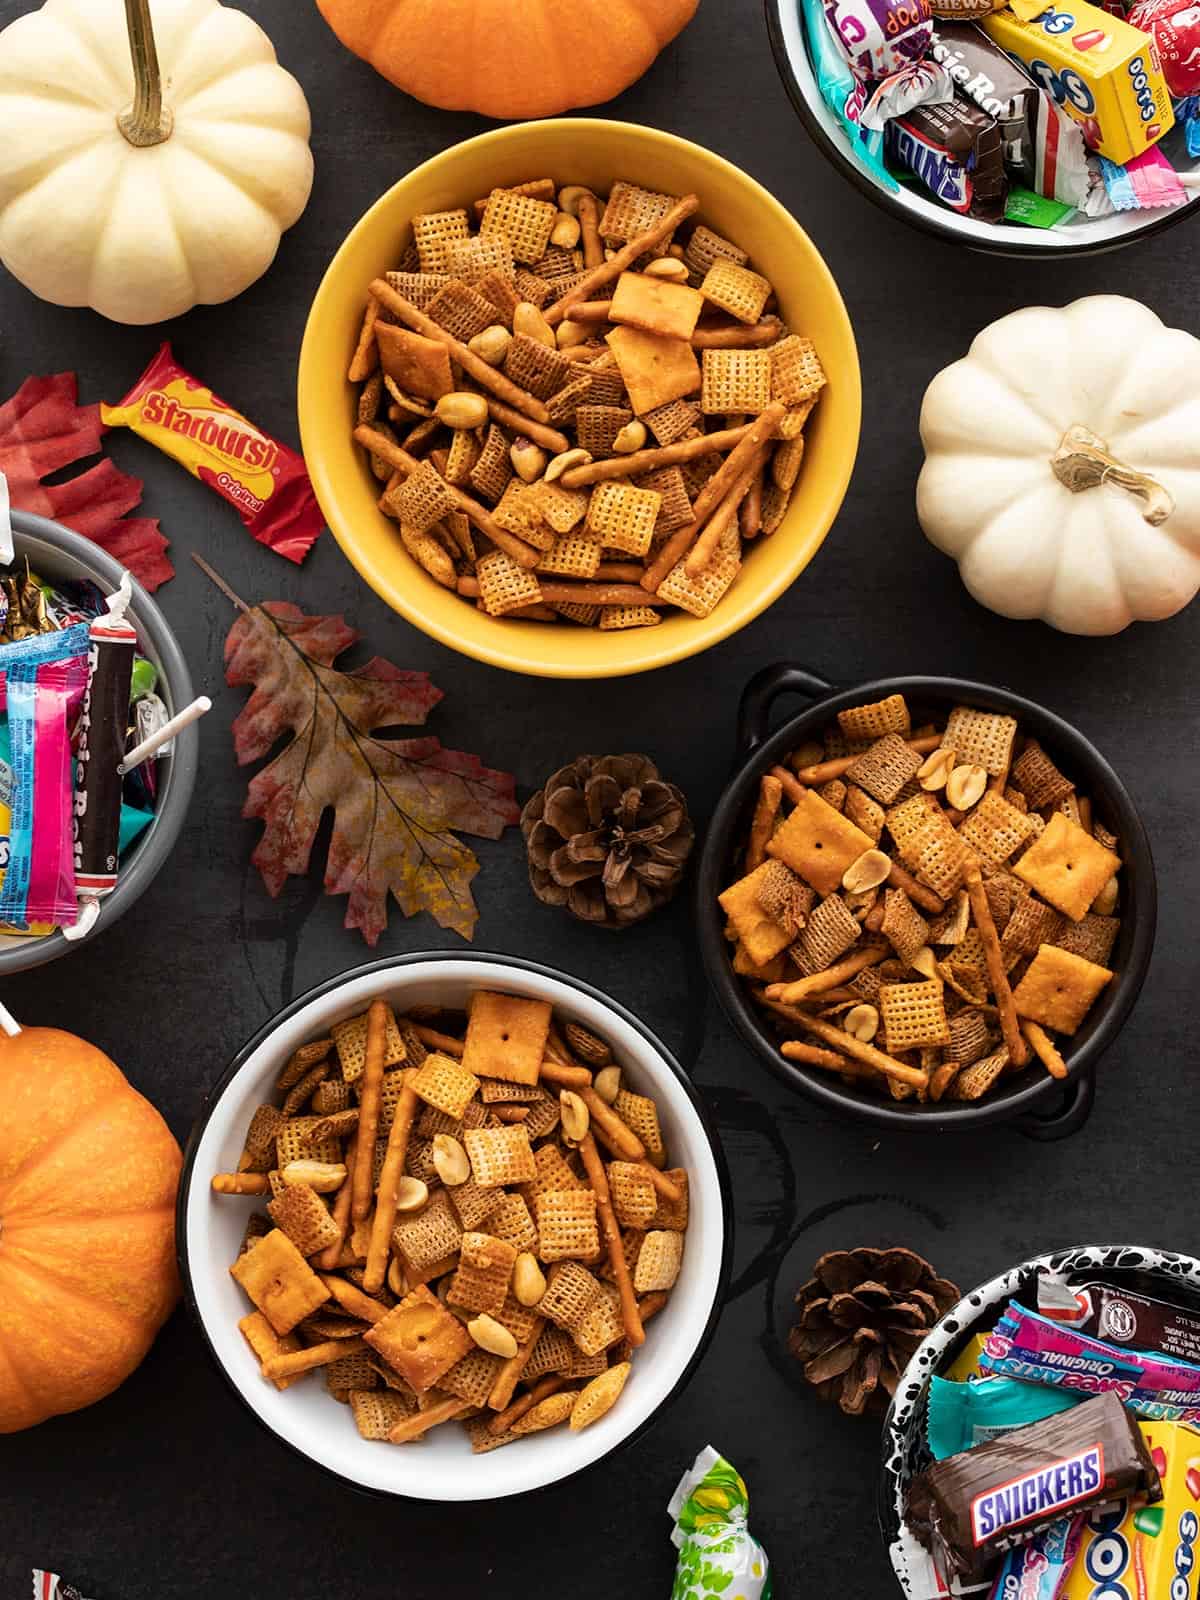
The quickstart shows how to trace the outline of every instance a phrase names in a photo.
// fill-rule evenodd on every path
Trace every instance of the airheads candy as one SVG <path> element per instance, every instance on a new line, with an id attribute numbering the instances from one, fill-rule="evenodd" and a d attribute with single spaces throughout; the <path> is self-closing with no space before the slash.
<path id="1" fill-rule="evenodd" d="M 127 426 L 168 454 L 233 505 L 255 539 L 294 562 L 301 562 L 324 525 L 302 457 L 263 431 L 198 382 L 175 361 L 169 344 L 164 343 L 138 382 L 117 406 L 101 405 L 101 420 L 108 426 Z"/>
<path id="2" fill-rule="evenodd" d="M 1063 1595 L 1063 1600 L 1196 1600 L 1200 1552 L 1200 1481 L 1193 1475 L 1200 1456 L 1200 1434 L 1180 1423 L 1142 1421 L 1137 1425 L 1162 1480 L 1163 1498 L 1159 1504 L 1147 1505 L 1140 1499 L 1126 1499 L 1115 1507 L 1099 1508 L 1084 1520 L 1081 1546 Z"/>

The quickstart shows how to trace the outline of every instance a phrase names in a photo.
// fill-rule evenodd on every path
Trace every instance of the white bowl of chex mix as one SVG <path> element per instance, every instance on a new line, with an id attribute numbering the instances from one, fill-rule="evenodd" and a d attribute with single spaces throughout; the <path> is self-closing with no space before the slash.
<path id="1" fill-rule="evenodd" d="M 686 1382 L 713 1333 L 728 1272 L 730 1235 L 724 1162 L 702 1101 L 679 1065 L 635 1016 L 587 985 L 543 967 L 509 958 L 431 953 L 381 960 L 330 981 L 290 1005 L 251 1039 L 210 1092 L 190 1144 L 180 1190 L 177 1236 L 185 1293 L 218 1365 L 251 1412 L 284 1443 L 349 1483 L 373 1491 L 436 1501 L 476 1501 L 523 1493 L 571 1476 L 637 1436 Z"/>

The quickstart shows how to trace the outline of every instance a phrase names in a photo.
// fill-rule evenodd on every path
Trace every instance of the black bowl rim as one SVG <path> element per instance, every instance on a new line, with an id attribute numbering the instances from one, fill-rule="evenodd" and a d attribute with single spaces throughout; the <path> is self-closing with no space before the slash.
<path id="1" fill-rule="evenodd" d="M 1152 853 L 1146 831 L 1128 790 L 1104 756 L 1079 729 L 1045 706 L 1004 687 L 966 679 L 929 675 L 904 675 L 835 687 L 789 718 L 751 751 L 736 753 L 736 771 L 723 790 L 709 824 L 696 881 L 696 913 L 702 957 L 708 978 L 729 1021 L 755 1055 L 779 1080 L 829 1109 L 892 1131 L 956 1132 L 1011 1120 L 1060 1095 L 1065 1085 L 1078 1084 L 1124 1025 L 1144 982 L 1153 949 L 1157 917 L 1157 887 Z M 827 719 L 844 707 L 897 692 L 920 698 L 996 704 L 1020 718 L 1034 716 L 1070 749 L 1080 749 L 1091 772 L 1100 776 L 1116 804 L 1125 849 L 1141 863 L 1130 915 L 1135 921 L 1127 965 L 1118 974 L 1108 1006 L 1092 1035 L 1070 1056 L 1066 1081 L 1041 1075 L 998 1100 L 964 1103 L 869 1102 L 786 1061 L 759 1025 L 729 962 L 715 898 L 734 825 L 755 781 L 795 742 L 799 725 Z"/>
<path id="2" fill-rule="evenodd" d="M 783 38 L 781 12 L 784 5 L 795 5 L 798 0 L 764 0 L 767 28 L 776 66 L 793 107 L 811 138 L 839 173 L 882 211 L 931 236 L 977 253 L 1044 262 L 1108 253 L 1142 241 L 1167 230 L 1195 212 L 1191 203 L 1173 209 L 1135 231 L 1112 239 L 1056 247 L 1051 251 L 1028 248 L 1002 241 L 972 240 L 969 244 L 934 215 L 913 215 L 873 182 L 831 138 L 814 113 L 793 70 Z"/>
<path id="3" fill-rule="evenodd" d="M 604 1455 L 545 1485 L 495 1498 L 495 1503 L 545 1493 L 601 1465 L 642 1437 L 683 1392 L 707 1350 L 724 1307 L 731 1272 L 734 1225 L 730 1179 L 721 1141 L 709 1109 L 685 1070 L 656 1034 L 625 1006 L 586 981 L 540 962 L 496 952 L 442 950 L 421 951 L 377 958 L 327 978 L 281 1008 L 246 1041 L 217 1080 L 206 1091 L 185 1149 L 175 1208 L 176 1255 L 185 1305 L 200 1333 L 208 1355 L 247 1413 L 264 1432 L 307 1464 L 363 1496 L 415 1504 L 441 1503 L 360 1484 L 317 1459 L 275 1431 L 248 1403 L 214 1349 L 196 1303 L 186 1245 L 186 1214 L 198 1148 L 215 1106 L 249 1057 L 275 1030 L 306 1005 L 351 982 L 372 974 L 384 975 L 419 963 L 466 961 L 482 965 L 516 967 L 535 976 L 555 980 L 608 1007 L 647 1041 L 661 1056 L 685 1092 L 704 1130 L 716 1167 L 722 1215 L 722 1252 L 714 1300 L 693 1352 L 674 1385 L 655 1411 Z M 463 1500 L 464 1505 L 486 1503 Z"/>

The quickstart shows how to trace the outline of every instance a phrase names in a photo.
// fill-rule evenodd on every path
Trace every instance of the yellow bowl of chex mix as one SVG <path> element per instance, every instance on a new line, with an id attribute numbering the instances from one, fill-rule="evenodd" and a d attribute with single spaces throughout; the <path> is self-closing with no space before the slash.
<path id="1" fill-rule="evenodd" d="M 324 513 L 344 552 L 375 591 L 413 624 L 464 654 L 515 671 L 554 677 L 609 677 L 646 670 L 693 655 L 740 629 L 777 599 L 811 561 L 838 513 L 856 458 L 862 408 L 859 367 L 850 319 L 829 269 L 797 221 L 753 179 L 708 150 L 662 131 L 596 119 L 563 119 L 506 127 L 454 146 L 401 178 L 357 223 L 333 259 L 310 310 L 299 367 L 299 416 L 306 460 Z"/>

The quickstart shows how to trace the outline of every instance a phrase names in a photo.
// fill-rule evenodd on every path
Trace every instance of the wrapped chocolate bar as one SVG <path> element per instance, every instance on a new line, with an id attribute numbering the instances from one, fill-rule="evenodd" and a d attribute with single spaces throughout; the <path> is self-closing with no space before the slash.
<path id="1" fill-rule="evenodd" d="M 960 93 L 998 122 L 1003 146 L 1003 161 L 1009 173 L 1034 188 L 1034 134 L 1041 92 L 1030 76 L 975 25 L 968 23 L 939 23 L 930 51 L 932 59 L 946 68 Z"/>
<path id="2" fill-rule="evenodd" d="M 1001 135 L 997 121 L 957 93 L 951 103 L 921 106 L 887 124 L 886 149 L 895 160 L 915 174 L 935 196 L 956 211 L 991 223 L 1002 219 L 1007 189 Z"/>
<path id="3" fill-rule="evenodd" d="M 1067 1515 L 1140 1494 L 1149 1502 L 1162 1498 L 1159 1474 L 1135 1422 L 1115 1395 L 1104 1394 L 1064 1412 L 932 1465 L 911 1482 L 905 1517 L 913 1534 L 930 1552 L 945 1577 L 984 1577 L 991 1562 L 1012 1547 L 1028 1542 Z"/>
<path id="4" fill-rule="evenodd" d="M 676 1523 L 670 1539 L 679 1552 L 672 1600 L 711 1600 L 718 1596 L 740 1600 L 771 1600 L 772 1588 L 768 1558 L 748 1529 L 748 1496 L 745 1484 L 734 1468 L 710 1446 L 701 1451 L 676 1488 L 667 1510 Z"/>
<path id="5" fill-rule="evenodd" d="M 1086 1334 L 1136 1350 L 1150 1351 L 1200 1364 L 1200 1300 L 1191 1304 L 1170 1302 L 1135 1287 L 1090 1280 L 1075 1286 L 1060 1274 L 1045 1271 L 1038 1278 L 1038 1311 L 1045 1317 Z"/>

